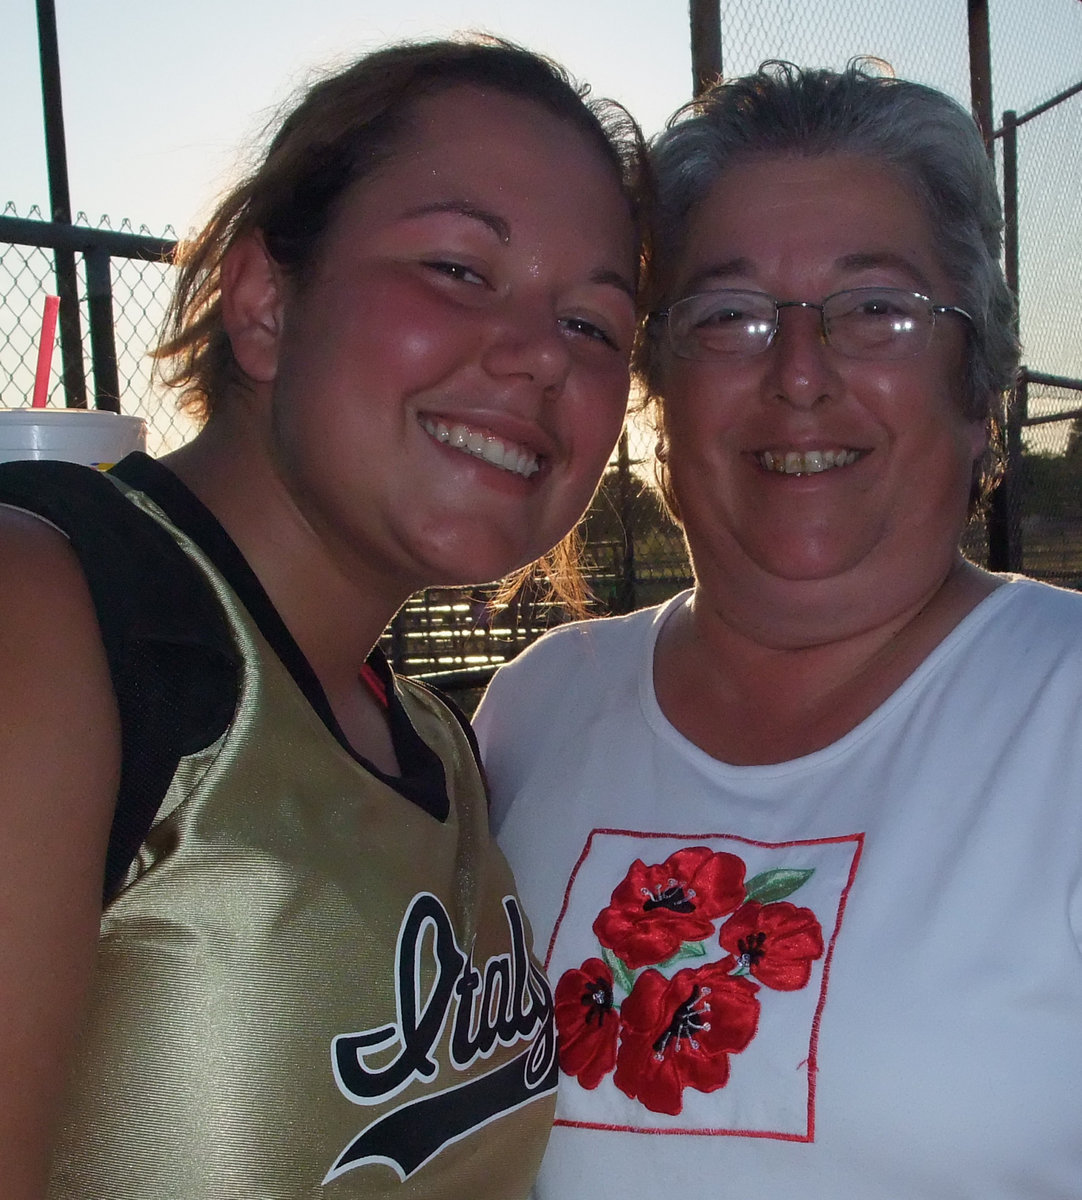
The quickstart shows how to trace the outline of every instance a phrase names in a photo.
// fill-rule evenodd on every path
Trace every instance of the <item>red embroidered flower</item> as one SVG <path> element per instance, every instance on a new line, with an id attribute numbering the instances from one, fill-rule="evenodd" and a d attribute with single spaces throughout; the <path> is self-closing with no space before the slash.
<path id="1" fill-rule="evenodd" d="M 613 975 L 607 965 L 599 958 L 590 958 L 578 969 L 567 970 L 555 988 L 555 1016 L 559 1037 L 559 1064 L 564 1073 L 577 1078 L 583 1088 L 595 1089 L 603 1077 L 613 1070 L 616 1061 L 619 1016 L 613 1005 Z"/>
<path id="2" fill-rule="evenodd" d="M 812 910 L 783 901 L 764 904 L 749 900 L 721 926 L 719 937 L 721 946 L 733 956 L 725 961 L 728 968 L 741 967 L 766 986 L 778 990 L 798 990 L 808 983 L 813 962 L 823 955 L 824 946 L 821 927 Z"/>
<path id="3" fill-rule="evenodd" d="M 676 1115 L 682 1111 L 684 1087 L 710 1093 L 725 1086 L 730 1076 L 729 1055 L 744 1050 L 756 1033 L 760 1009 L 756 985 L 746 978 L 729 976 L 723 964 L 715 963 L 706 967 L 681 969 L 670 981 L 653 968 L 642 973 L 621 1009 L 621 1042 L 613 1081 L 630 1098 L 637 1099 L 651 1111 Z"/>
<path id="4" fill-rule="evenodd" d="M 716 853 L 705 847 L 691 847 L 675 852 L 663 864 L 648 866 L 636 859 L 625 878 L 612 893 L 611 901 L 594 922 L 593 930 L 602 945 L 614 951 L 631 970 L 667 960 L 687 941 L 700 941 L 714 934 L 713 921 L 737 908 L 744 899 L 745 864 L 739 857 L 725 853 Z"/>

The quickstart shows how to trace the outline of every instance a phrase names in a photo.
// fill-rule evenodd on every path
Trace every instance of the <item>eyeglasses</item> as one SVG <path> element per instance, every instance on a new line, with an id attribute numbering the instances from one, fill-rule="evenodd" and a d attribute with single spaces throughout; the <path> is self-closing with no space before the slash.
<path id="1" fill-rule="evenodd" d="M 924 295 L 902 289 L 865 287 L 836 292 L 819 303 L 795 300 L 780 300 L 761 292 L 723 289 L 690 296 L 648 316 L 650 326 L 665 325 L 669 348 L 680 358 L 704 361 L 748 358 L 766 352 L 778 332 L 780 309 L 793 307 L 819 310 L 821 321 L 821 337 L 826 344 L 845 357 L 868 360 L 896 360 L 918 355 L 928 347 L 938 314 L 954 314 L 972 323 L 972 316 L 957 306 L 936 304 Z"/>

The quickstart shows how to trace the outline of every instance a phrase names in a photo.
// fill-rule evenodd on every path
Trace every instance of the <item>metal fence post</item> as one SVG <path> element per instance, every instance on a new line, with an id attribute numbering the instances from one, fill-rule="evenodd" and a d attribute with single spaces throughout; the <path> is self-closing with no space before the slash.
<path id="1" fill-rule="evenodd" d="M 1003 155 L 1004 255 L 1004 271 L 1007 283 L 1014 297 L 1016 306 L 1015 322 L 1016 332 L 1018 328 L 1019 278 L 1018 195 L 1017 128 L 1017 114 L 1009 109 L 1004 113 L 1002 129 Z"/>
<path id="2" fill-rule="evenodd" d="M 1028 376 L 1024 367 L 1020 372 L 1017 384 L 1010 394 L 1006 426 L 1006 463 L 1005 474 L 1001 487 L 1006 528 L 1007 552 L 1003 570 L 1021 573 L 1024 568 L 1024 546 L 1022 520 L 1023 484 L 1022 427 L 1028 412 Z"/>
<path id="3" fill-rule="evenodd" d="M 37 0 L 37 18 L 48 174 L 52 221 L 70 225 L 71 213 L 62 105 L 61 80 L 54 0 Z M 72 252 L 58 247 L 55 252 L 56 291 L 60 298 L 59 318 L 63 383 L 68 406 L 85 408 L 87 404 L 85 371 L 83 361 L 80 313 L 75 258 Z"/>
<path id="4" fill-rule="evenodd" d="M 95 404 L 97 408 L 120 412 L 120 389 L 115 341 L 110 255 L 107 249 L 101 246 L 90 246 L 84 254 L 86 273 L 90 342 L 95 386 Z"/>
<path id="5" fill-rule="evenodd" d="M 988 567 L 995 571 L 1019 571 L 1023 555 L 1020 542 L 1021 532 L 1019 524 L 1012 516 L 1012 500 L 1018 494 L 1017 481 L 1013 478 L 1021 464 L 1021 423 L 1018 417 L 1019 389 L 1017 385 L 1008 395 L 1005 427 L 1003 431 L 1005 456 L 1005 472 L 992 495 L 987 518 L 988 546 Z M 1004 267 L 1006 281 L 1015 301 L 1015 329 L 1018 330 L 1018 220 L 1017 187 L 1017 134 L 1016 113 L 1008 110 L 1004 115 L 1001 132 L 1003 153 Z"/>
<path id="6" fill-rule="evenodd" d="M 974 116 L 979 126 L 990 155 L 992 155 L 993 129 L 992 82 L 988 0 L 967 0 L 971 103 Z"/>
<path id="7" fill-rule="evenodd" d="M 721 31 L 720 0 L 689 0 L 690 29 L 693 84 L 693 94 L 698 96 L 723 73 Z"/>
<path id="8" fill-rule="evenodd" d="M 628 431 L 625 425 L 618 444 L 617 480 L 618 513 L 623 536 L 620 577 L 615 590 L 614 612 L 627 613 L 635 609 L 636 593 L 634 486 L 631 474 Z"/>

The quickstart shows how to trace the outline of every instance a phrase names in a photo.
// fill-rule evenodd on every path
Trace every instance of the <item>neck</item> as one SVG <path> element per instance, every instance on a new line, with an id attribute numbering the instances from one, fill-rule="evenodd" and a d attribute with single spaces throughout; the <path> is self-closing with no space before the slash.
<path id="1" fill-rule="evenodd" d="M 785 761 L 827 746 L 857 726 L 885 701 L 925 658 L 997 584 L 997 580 L 955 556 L 948 569 L 904 607 L 875 622 L 853 620 L 843 629 L 835 612 L 832 629 L 808 621 L 805 613 L 786 613 L 788 621 L 773 625 L 759 613 L 747 620 L 734 619 L 730 605 L 715 603 L 710 592 L 699 583 L 689 605 L 677 612 L 662 631 L 655 660 L 657 697 L 666 716 L 682 733 L 712 756 L 739 765 Z"/>
<path id="2" fill-rule="evenodd" d="M 247 433 L 237 406 L 230 406 L 233 417 L 215 416 L 195 439 L 163 460 L 215 515 L 245 557 L 321 683 L 335 712 L 354 702 L 359 669 L 399 607 L 408 597 L 410 591 L 395 587 L 341 548 L 329 544 L 308 522 L 279 479 L 268 457 Z"/>

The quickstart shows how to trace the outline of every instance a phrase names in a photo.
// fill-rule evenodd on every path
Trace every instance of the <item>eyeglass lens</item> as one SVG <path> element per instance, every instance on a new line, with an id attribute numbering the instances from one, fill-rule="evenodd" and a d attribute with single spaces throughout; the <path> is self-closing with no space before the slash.
<path id="1" fill-rule="evenodd" d="M 934 320 L 932 304 L 922 295 L 899 289 L 859 288 L 836 293 L 819 305 L 808 302 L 778 301 L 763 293 L 721 290 L 689 297 L 673 305 L 669 312 L 669 333 L 674 352 L 693 358 L 742 358 L 762 353 L 768 348 L 778 328 L 778 308 L 807 307 L 820 309 L 823 335 L 831 347 L 845 356 L 874 359 L 902 358 L 921 352 L 927 343 Z"/>

